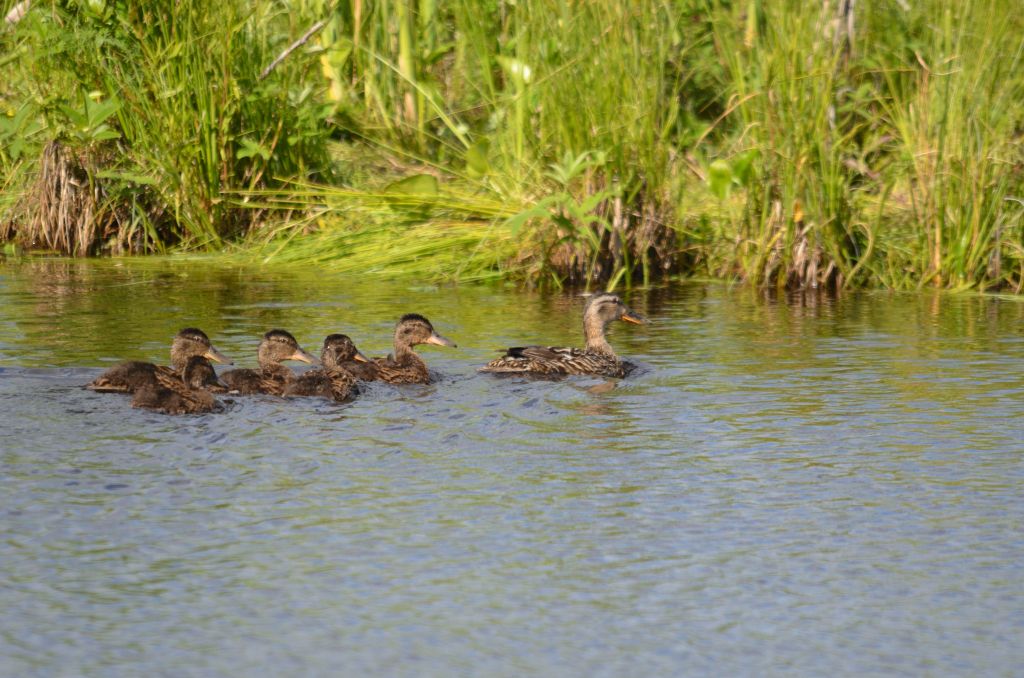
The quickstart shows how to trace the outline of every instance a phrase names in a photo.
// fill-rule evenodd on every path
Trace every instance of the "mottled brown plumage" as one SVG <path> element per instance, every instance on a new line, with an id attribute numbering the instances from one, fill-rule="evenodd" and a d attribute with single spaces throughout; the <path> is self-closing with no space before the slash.
<path id="1" fill-rule="evenodd" d="M 602 293 L 594 296 L 589 300 L 584 310 L 584 333 L 586 340 L 586 349 L 560 347 L 532 346 L 508 348 L 502 357 L 495 359 L 478 370 L 483 372 L 500 373 L 528 373 L 546 375 L 588 374 L 623 378 L 633 366 L 619 359 L 605 338 L 606 326 L 616 320 L 638 324 L 647 323 L 646 319 L 630 310 L 617 295 Z"/>
<path id="2" fill-rule="evenodd" d="M 423 316 L 416 314 L 405 314 L 396 326 L 394 337 L 394 352 L 386 358 L 376 358 L 372 360 L 375 370 L 374 379 L 394 384 L 430 383 L 430 375 L 425 362 L 413 351 L 413 346 L 420 344 L 431 344 L 455 347 L 455 343 L 435 332 L 430 322 Z"/>
<path id="3" fill-rule="evenodd" d="M 159 366 L 152 363 L 140 361 L 130 361 L 121 363 L 110 368 L 85 387 L 88 389 L 100 392 L 134 393 L 138 388 L 159 382 L 167 386 L 181 380 L 181 373 L 191 357 L 202 357 L 210 372 L 197 368 L 203 374 L 213 373 L 208 360 L 231 364 L 229 359 L 212 346 L 206 334 L 197 328 L 185 328 L 178 332 L 172 343 L 171 352 L 172 367 Z M 217 381 L 214 373 L 212 378 L 208 380 L 211 385 Z"/>
<path id="4" fill-rule="evenodd" d="M 169 382 L 155 380 L 139 387 L 134 393 L 131 403 L 132 407 L 147 409 L 174 415 L 178 414 L 203 413 L 218 411 L 224 408 L 207 389 L 211 365 L 203 356 L 193 356 L 186 364 L 179 379 Z"/>
<path id="5" fill-rule="evenodd" d="M 275 329 L 266 333 L 258 347 L 258 359 L 259 369 L 241 369 L 231 370 L 221 374 L 220 378 L 232 392 L 236 392 L 243 395 L 260 394 L 283 395 L 290 384 L 295 378 L 294 371 L 280 363 L 286 360 L 296 360 L 312 364 L 320 361 L 300 347 L 294 337 L 285 330 Z"/>
<path id="6" fill-rule="evenodd" d="M 371 361 L 366 362 L 348 361 L 344 361 L 340 366 L 359 381 L 373 381 L 379 379 L 377 368 L 375 363 Z"/>
<path id="7" fill-rule="evenodd" d="M 299 376 L 286 387 L 285 395 L 296 396 L 317 396 L 337 401 L 344 401 L 356 394 L 356 378 L 347 367 L 351 364 L 369 364 L 366 357 L 357 349 L 349 337 L 343 334 L 332 334 L 325 338 L 321 354 L 322 367 L 310 370 Z"/>

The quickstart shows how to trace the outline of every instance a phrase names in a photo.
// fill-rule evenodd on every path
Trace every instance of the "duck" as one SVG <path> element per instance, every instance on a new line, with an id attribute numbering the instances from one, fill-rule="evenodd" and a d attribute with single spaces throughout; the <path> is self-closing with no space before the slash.
<path id="1" fill-rule="evenodd" d="M 369 361 L 356 347 L 351 338 L 343 334 L 331 334 L 325 338 L 320 358 L 322 367 L 310 370 L 299 376 L 286 387 L 284 396 L 317 396 L 340 402 L 348 399 L 356 394 L 356 377 L 348 366 L 353 365 L 372 365 Z"/>
<path id="2" fill-rule="evenodd" d="M 209 360 L 231 365 L 232 361 L 214 347 L 204 331 L 191 327 L 180 330 L 173 339 L 170 352 L 172 367 L 160 366 L 148 362 L 138 361 L 127 361 L 111 367 L 84 388 L 103 393 L 133 393 L 140 388 L 158 382 L 168 387 L 176 385 L 182 380 L 181 373 L 191 358 L 201 358 L 205 365 L 193 367 L 195 373 L 205 380 L 206 385 L 216 387 L 216 375 Z"/>
<path id="3" fill-rule="evenodd" d="M 631 310 L 616 294 L 600 293 L 591 297 L 584 308 L 583 322 L 586 345 L 584 349 L 565 347 L 539 346 L 513 347 L 506 349 L 504 355 L 479 368 L 479 372 L 498 373 L 515 373 L 545 375 L 594 375 L 612 377 L 624 377 L 635 366 L 618 358 L 605 336 L 607 326 L 612 322 L 618 320 L 634 324 L 646 324 L 647 319 Z"/>
<path id="4" fill-rule="evenodd" d="M 438 334 L 428 319 L 416 313 L 410 313 L 402 316 L 396 326 L 394 334 L 394 352 L 385 358 L 373 358 L 372 363 L 374 368 L 373 379 L 393 384 L 430 384 L 431 378 L 425 362 L 414 352 L 413 347 L 420 344 L 432 344 L 441 346 L 458 347 L 454 342 Z"/>
<path id="5" fill-rule="evenodd" d="M 223 410 L 223 406 L 213 396 L 208 389 L 209 385 L 218 385 L 226 392 L 226 385 L 217 381 L 215 373 L 211 384 L 209 374 L 213 369 L 208 360 L 201 356 L 194 356 L 189 358 L 181 373 L 179 381 L 168 384 L 155 379 L 137 388 L 134 392 L 131 404 L 132 408 L 141 408 L 173 415 L 206 413 Z"/>
<path id="6" fill-rule="evenodd" d="M 259 345 L 257 354 L 259 369 L 240 369 L 230 370 L 221 374 L 220 378 L 230 391 L 245 395 L 260 394 L 283 395 L 286 389 L 295 378 L 294 371 L 280 363 L 286 360 L 294 360 L 312 364 L 319 363 L 318 359 L 301 348 L 292 334 L 282 329 L 274 329 L 265 333 Z"/>

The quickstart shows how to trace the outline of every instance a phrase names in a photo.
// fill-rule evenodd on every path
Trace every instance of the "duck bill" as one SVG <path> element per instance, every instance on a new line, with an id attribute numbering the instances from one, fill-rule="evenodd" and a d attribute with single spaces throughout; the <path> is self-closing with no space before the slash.
<path id="1" fill-rule="evenodd" d="M 645 324 L 649 322 L 645 317 L 627 309 L 620 317 L 621 320 L 632 324 Z"/>
<path id="2" fill-rule="evenodd" d="M 354 357 L 353 355 L 353 360 L 359 362 L 369 363 L 371 361 L 367 357 L 358 350 L 356 350 Z"/>
<path id="3" fill-rule="evenodd" d="M 300 361 L 309 364 L 321 364 L 320 360 L 311 354 L 300 348 L 299 348 L 288 358 L 291 360 Z"/>
<path id="4" fill-rule="evenodd" d="M 210 346 L 209 350 L 202 356 L 216 362 L 228 365 L 233 365 L 233 361 L 212 346 Z"/>
<path id="5" fill-rule="evenodd" d="M 434 332 L 426 339 L 425 343 L 450 347 L 457 347 L 457 344 L 450 340 Z"/>

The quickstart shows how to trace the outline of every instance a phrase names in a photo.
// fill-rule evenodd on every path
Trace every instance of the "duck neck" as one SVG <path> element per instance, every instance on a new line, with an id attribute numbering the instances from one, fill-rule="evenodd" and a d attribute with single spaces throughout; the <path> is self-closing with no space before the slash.
<path id="1" fill-rule="evenodd" d="M 172 368 L 177 372 L 182 372 L 186 365 L 190 356 L 185 353 L 179 345 L 172 345 L 170 355 Z"/>
<path id="2" fill-rule="evenodd" d="M 599 318 L 593 317 L 588 317 L 584 319 L 584 333 L 586 341 L 586 351 L 593 353 L 598 353 L 615 357 L 615 353 L 605 337 L 605 325 Z"/>
<path id="3" fill-rule="evenodd" d="M 398 364 L 407 364 L 407 363 L 420 360 L 419 358 L 410 345 L 396 340 L 394 346 L 394 351 L 392 357 L 393 361 Z"/>

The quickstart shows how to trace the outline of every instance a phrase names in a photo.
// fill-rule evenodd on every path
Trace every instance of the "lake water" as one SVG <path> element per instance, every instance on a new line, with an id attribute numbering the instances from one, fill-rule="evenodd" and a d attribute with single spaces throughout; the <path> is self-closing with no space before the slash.
<path id="1" fill-rule="evenodd" d="M 231 267 L 201 262 L 30 260 L 0 264 L 0 675 L 260 675 L 515 676 L 790 675 L 1017 675 L 1024 664 L 1024 302 L 952 295 L 867 293 L 776 298 L 719 284 L 680 284 L 623 294 L 652 324 L 613 326 L 610 342 L 644 369 L 620 383 L 591 377 L 543 382 L 476 374 L 498 347 L 525 343 L 580 344 L 582 299 L 570 293 L 541 294 L 504 286 L 443 286 L 337 278 L 314 271 Z M 339 405 L 313 399 L 237 398 L 223 414 L 171 417 L 130 408 L 127 398 L 80 389 L 105 367 L 124 358 L 167 362 L 170 339 L 181 326 L 199 326 L 240 366 L 253 366 L 258 336 L 275 326 L 288 329 L 313 353 L 328 332 L 347 332 L 368 356 L 388 353 L 394 320 L 404 312 L 421 312 L 460 347 L 419 349 L 439 379 L 433 386 L 374 387 L 352 403 Z"/>

